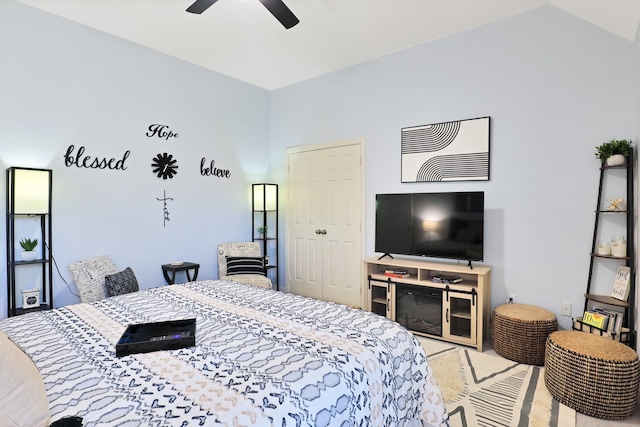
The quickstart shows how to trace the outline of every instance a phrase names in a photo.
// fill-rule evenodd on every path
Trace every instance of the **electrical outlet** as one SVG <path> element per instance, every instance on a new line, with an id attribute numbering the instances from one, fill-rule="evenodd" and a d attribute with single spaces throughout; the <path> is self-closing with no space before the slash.
<path id="1" fill-rule="evenodd" d="M 571 317 L 572 315 L 572 305 L 569 303 L 562 303 L 561 308 L 561 314 L 562 316 Z"/>
<path id="2" fill-rule="evenodd" d="M 509 304 L 514 304 L 516 301 L 516 296 L 513 294 L 509 294 L 508 296 L 507 294 L 506 303 Z"/>

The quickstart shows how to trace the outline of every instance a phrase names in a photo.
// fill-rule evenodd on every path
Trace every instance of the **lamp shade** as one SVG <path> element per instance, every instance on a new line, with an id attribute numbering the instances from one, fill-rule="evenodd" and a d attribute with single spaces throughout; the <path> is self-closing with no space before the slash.
<path id="1" fill-rule="evenodd" d="M 439 227 L 439 221 L 428 220 L 424 220 L 422 224 L 424 232 L 425 231 L 429 231 L 429 232 L 433 231 L 437 231 Z"/>
<path id="2" fill-rule="evenodd" d="M 13 214 L 49 214 L 50 198 L 51 170 L 12 168 L 9 170 L 10 188 L 14 192 L 9 196 L 13 197 Z"/>
<path id="3" fill-rule="evenodd" d="M 273 210 L 277 210 L 277 184 L 253 184 L 253 196 L 254 210 L 263 211 Z"/>

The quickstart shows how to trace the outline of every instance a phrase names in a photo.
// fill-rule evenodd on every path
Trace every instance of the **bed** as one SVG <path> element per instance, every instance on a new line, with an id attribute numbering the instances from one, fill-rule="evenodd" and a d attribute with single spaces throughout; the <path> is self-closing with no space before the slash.
<path id="1" fill-rule="evenodd" d="M 43 379 L 49 404 L 50 422 L 71 416 L 81 417 L 85 426 L 395 426 L 448 426 L 448 417 L 441 394 L 420 344 L 408 331 L 396 323 L 375 314 L 330 303 L 227 281 L 214 280 L 153 288 L 90 303 L 83 303 L 0 320 L 0 329 L 32 359 Z M 196 346 L 116 357 L 115 346 L 128 324 L 196 318 Z"/>

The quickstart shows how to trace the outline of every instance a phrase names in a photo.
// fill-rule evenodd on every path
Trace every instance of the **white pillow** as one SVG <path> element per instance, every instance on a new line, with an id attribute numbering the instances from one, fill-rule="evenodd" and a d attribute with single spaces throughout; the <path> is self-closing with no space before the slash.
<path id="1" fill-rule="evenodd" d="M 45 386 L 39 371 L 28 355 L 5 334 L 0 330 L 0 426 L 8 426 L 31 427 L 48 426 L 50 421 L 49 406 Z"/>
<path id="2" fill-rule="evenodd" d="M 118 273 L 118 269 L 113 261 L 107 256 L 100 256 L 92 258 L 69 265 L 69 269 L 80 295 L 81 301 L 87 303 L 107 298 L 109 295 L 105 283 L 105 276 Z"/>

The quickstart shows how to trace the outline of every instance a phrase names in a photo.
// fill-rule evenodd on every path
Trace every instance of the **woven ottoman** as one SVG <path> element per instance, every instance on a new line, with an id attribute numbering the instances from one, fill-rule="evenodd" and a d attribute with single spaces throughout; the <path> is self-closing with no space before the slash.
<path id="1" fill-rule="evenodd" d="M 628 346 L 608 338 L 578 331 L 558 331 L 549 335 L 546 346 L 545 383 L 551 395 L 561 403 L 589 416 L 610 420 L 623 419 L 630 417 L 634 411 L 640 386 L 640 361 L 636 352 Z"/>
<path id="2" fill-rule="evenodd" d="M 555 315 L 549 311 L 536 306 L 524 304 L 505 304 L 495 308 L 492 318 L 492 325 L 493 347 L 498 354 L 508 359 L 521 363 L 532 365 L 544 365 L 546 340 L 550 333 L 557 331 L 558 325 Z"/>

